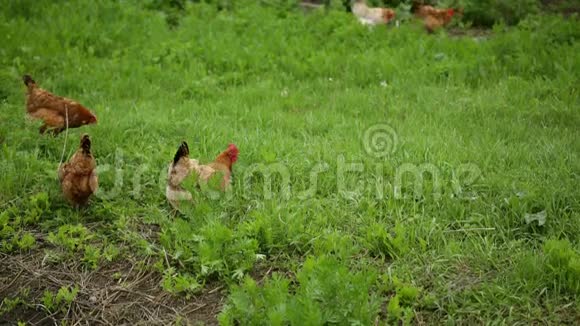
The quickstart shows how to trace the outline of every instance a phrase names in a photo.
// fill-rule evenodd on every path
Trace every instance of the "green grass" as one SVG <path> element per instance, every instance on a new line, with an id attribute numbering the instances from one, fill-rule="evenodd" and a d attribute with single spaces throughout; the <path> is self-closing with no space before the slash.
<path id="1" fill-rule="evenodd" d="M 428 36 L 415 24 L 369 30 L 343 11 L 315 12 L 308 15 L 279 8 L 237 4 L 234 11 L 216 11 L 211 5 L 190 5 L 177 28 L 169 29 L 163 15 L 131 1 L 62 2 L 0 1 L 0 208 L 0 253 L 23 260 L 39 252 L 45 265 L 86 273 L 105 270 L 112 265 L 130 270 L 136 260 L 156 263 L 137 267 L 160 275 L 156 288 L 187 299 L 203 298 L 211 289 L 221 286 L 225 304 L 218 319 L 221 324 L 306 324 L 441 323 L 572 323 L 579 319 L 580 269 L 580 143 L 579 139 L 580 27 L 577 19 L 565 20 L 556 16 L 533 16 L 514 28 L 496 27 L 489 39 L 455 38 L 442 33 Z M 69 130 L 66 155 L 73 154 L 81 133 L 90 133 L 99 170 L 100 191 L 87 209 L 71 209 L 61 196 L 56 174 L 64 143 L 64 134 L 56 138 L 38 135 L 38 123 L 24 119 L 24 88 L 20 77 L 27 72 L 45 89 L 80 101 L 97 113 L 98 125 Z M 232 141 L 241 149 L 231 192 L 213 199 L 206 193 L 194 193 L 195 205 L 175 216 L 164 198 L 164 173 L 182 139 L 188 141 L 192 157 L 208 162 Z M 18 306 L 38 307 L 61 291 L 54 286 L 1 288 L 0 317 L 16 322 L 8 312 Z M 64 321 L 91 296 L 72 281 L 61 288 L 75 293 L 44 312 Z M 378 125 L 384 131 L 387 153 L 379 157 L 369 150 L 368 131 Z M 118 280 L 121 272 L 106 274 L 107 279 Z M 269 176 L 272 191 L 263 191 Z M 5 270 L 0 277 L 16 277 Z"/>

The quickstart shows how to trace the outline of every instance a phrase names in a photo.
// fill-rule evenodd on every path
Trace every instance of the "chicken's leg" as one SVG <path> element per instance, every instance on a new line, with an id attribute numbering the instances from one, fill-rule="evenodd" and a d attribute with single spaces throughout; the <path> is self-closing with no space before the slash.
<path id="1" fill-rule="evenodd" d="M 59 127 L 57 128 L 56 128 L 52 130 L 51 131 L 52 135 L 56 137 L 58 135 L 67 128 L 63 127 Z"/>

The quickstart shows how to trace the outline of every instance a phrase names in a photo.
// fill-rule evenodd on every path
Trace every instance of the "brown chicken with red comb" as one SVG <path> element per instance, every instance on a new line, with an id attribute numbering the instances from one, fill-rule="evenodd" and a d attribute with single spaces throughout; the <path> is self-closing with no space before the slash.
<path id="1" fill-rule="evenodd" d="M 39 87 L 33 79 L 28 75 L 24 75 L 23 80 L 27 88 L 26 101 L 26 107 L 27 113 L 31 118 L 43 120 L 44 124 L 40 127 L 39 132 L 43 135 L 49 128 L 55 136 L 67 128 L 77 128 L 84 125 L 97 123 L 97 118 L 90 110 L 73 100 L 55 95 Z"/>

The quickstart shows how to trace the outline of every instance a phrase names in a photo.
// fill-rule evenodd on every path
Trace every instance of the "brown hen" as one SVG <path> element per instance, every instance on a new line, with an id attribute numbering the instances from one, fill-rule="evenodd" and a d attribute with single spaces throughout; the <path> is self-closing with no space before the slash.
<path id="1" fill-rule="evenodd" d="M 28 75 L 24 75 L 23 80 L 27 88 L 26 101 L 26 109 L 29 116 L 35 119 L 43 120 L 44 124 L 40 127 L 39 131 L 42 135 L 50 127 L 52 134 L 57 135 L 67 128 L 77 128 L 84 125 L 97 123 L 97 118 L 90 110 L 73 100 L 55 95 L 39 87 L 33 79 Z"/>
<path id="2" fill-rule="evenodd" d="M 75 206 L 81 206 L 87 204 L 90 196 L 96 192 L 98 187 L 98 178 L 96 172 L 96 162 L 91 152 L 91 141 L 88 135 L 84 134 L 81 138 L 79 148 L 67 163 L 59 166 L 58 174 L 63 194 L 67 201 Z"/>
<path id="3" fill-rule="evenodd" d="M 432 33 L 438 29 L 447 26 L 451 21 L 455 14 L 456 14 L 456 10 L 452 8 L 444 9 L 438 9 L 433 7 L 429 5 L 425 5 L 415 2 L 413 5 L 412 10 L 417 18 L 422 19 L 424 26 L 428 32 Z M 462 12 L 459 9 L 457 12 Z"/>

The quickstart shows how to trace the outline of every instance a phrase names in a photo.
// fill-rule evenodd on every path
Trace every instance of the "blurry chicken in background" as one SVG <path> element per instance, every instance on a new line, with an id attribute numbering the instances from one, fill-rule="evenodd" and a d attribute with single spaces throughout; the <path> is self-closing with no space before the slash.
<path id="1" fill-rule="evenodd" d="M 440 28 L 447 26 L 449 24 L 456 13 L 456 10 L 452 8 L 442 9 L 438 9 L 433 7 L 429 5 L 425 5 L 421 3 L 417 2 L 413 2 L 413 5 L 411 9 L 412 12 L 415 16 L 423 21 L 424 26 L 429 33 L 433 33 Z M 461 12 L 460 10 L 457 12 Z"/>
<path id="2" fill-rule="evenodd" d="M 365 0 L 354 0 L 352 7 L 352 11 L 353 13 L 363 25 L 370 25 L 372 26 L 382 24 L 387 24 L 395 18 L 395 11 L 391 9 L 387 8 L 376 8 L 368 7 Z"/>
<path id="3" fill-rule="evenodd" d="M 81 138 L 79 148 L 67 163 L 59 165 L 58 176 L 60 181 L 63 194 L 67 201 L 74 206 L 79 206 L 86 205 L 90 196 L 97 191 L 98 185 L 98 178 L 96 172 L 96 162 L 91 152 L 91 141 L 88 135 L 84 134 Z"/>
<path id="4" fill-rule="evenodd" d="M 77 128 L 84 125 L 97 123 L 97 117 L 85 107 L 75 101 L 55 95 L 39 87 L 33 79 L 28 75 L 24 75 L 23 80 L 27 88 L 26 103 L 27 114 L 32 118 L 43 120 L 44 124 L 40 127 L 39 131 L 42 135 L 49 128 L 53 129 L 51 131 L 55 136 L 67 128 Z"/>

